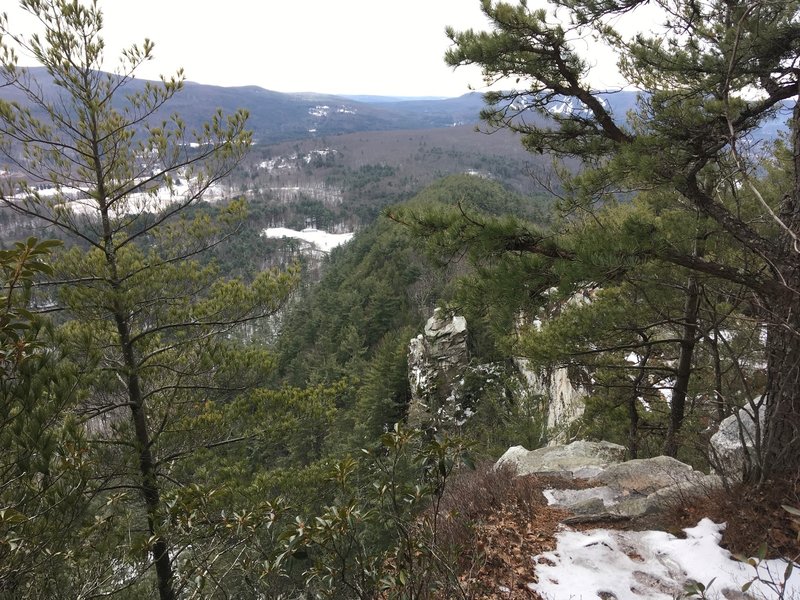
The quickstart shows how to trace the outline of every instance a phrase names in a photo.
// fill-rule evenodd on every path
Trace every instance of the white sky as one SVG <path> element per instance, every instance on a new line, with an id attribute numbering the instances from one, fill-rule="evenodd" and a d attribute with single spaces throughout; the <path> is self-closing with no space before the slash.
<path id="1" fill-rule="evenodd" d="M 310 92 L 352 94 L 457 96 L 469 92 L 468 84 L 482 85 L 479 71 L 462 68 L 455 71 L 444 64 L 443 55 L 450 43 L 444 32 L 445 26 L 487 29 L 479 0 L 295 0 L 99 0 L 104 14 L 104 35 L 109 53 L 149 37 L 155 43 L 154 60 L 139 71 L 139 77 L 151 79 L 183 67 L 189 81 L 225 86 L 254 85 L 281 92 Z M 8 5 L 9 25 L 15 32 L 14 19 L 30 28 L 30 22 L 19 17 L 15 8 Z"/>
<path id="2" fill-rule="evenodd" d="M 293 0 L 99 0 L 104 13 L 107 59 L 115 57 L 120 49 L 147 37 L 155 42 L 154 60 L 137 72 L 140 78 L 153 79 L 183 67 L 189 81 L 225 86 L 254 85 L 275 91 L 410 96 L 457 96 L 468 92 L 470 85 L 481 91 L 483 82 L 478 68 L 464 67 L 455 70 L 445 65 L 442 57 L 449 44 L 444 27 L 488 29 L 488 22 L 480 10 L 480 0 Z M 14 0 L 3 0 L 12 31 L 30 32 L 31 22 L 21 17 Z M 613 65 L 613 59 L 597 58 L 600 69 Z M 105 69 L 112 70 L 114 62 L 109 59 Z"/>

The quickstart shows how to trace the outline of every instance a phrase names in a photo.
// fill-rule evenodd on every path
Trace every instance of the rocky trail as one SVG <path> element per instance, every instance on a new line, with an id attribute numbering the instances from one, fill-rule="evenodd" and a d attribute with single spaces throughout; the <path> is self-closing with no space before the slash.
<path id="1" fill-rule="evenodd" d="M 743 497 L 744 491 L 725 487 L 719 475 L 707 475 L 667 456 L 624 461 L 625 448 L 608 442 L 580 442 L 528 451 L 521 447 L 510 448 L 491 469 L 459 483 L 453 493 L 462 512 L 484 512 L 474 523 L 472 551 L 463 558 L 467 574 L 462 577 L 463 590 L 474 598 L 509 599 L 659 600 L 686 597 L 693 586 L 709 587 L 705 597 L 731 600 L 800 597 L 800 570 L 785 577 L 787 562 L 781 558 L 759 561 L 757 566 L 733 559 L 732 552 L 751 556 L 764 541 L 775 556 L 798 556 L 797 522 L 779 506 L 797 496 L 798 486 L 773 486 L 758 497 Z M 469 494 L 471 505 L 464 506 Z"/>

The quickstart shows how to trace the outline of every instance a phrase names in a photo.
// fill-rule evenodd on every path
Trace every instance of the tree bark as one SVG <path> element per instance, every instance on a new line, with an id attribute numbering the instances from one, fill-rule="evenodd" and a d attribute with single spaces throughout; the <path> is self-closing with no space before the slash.
<path id="1" fill-rule="evenodd" d="M 794 182 L 792 193 L 785 195 L 779 216 L 784 228 L 780 241 L 782 259 L 779 270 L 786 291 L 783 295 L 773 299 L 773 303 L 768 307 L 767 324 L 767 375 L 765 432 L 756 474 L 762 482 L 771 475 L 795 474 L 800 472 L 800 248 L 797 241 L 800 231 L 800 102 L 796 102 L 793 112 L 792 127 Z"/>
<path id="2" fill-rule="evenodd" d="M 138 371 L 136 367 L 134 350 L 130 340 L 130 333 L 128 323 L 119 307 L 115 307 L 115 316 L 125 367 L 128 372 L 127 383 L 131 412 L 139 458 L 139 466 L 141 481 L 141 489 L 147 514 L 148 532 L 153 540 L 151 552 L 155 567 L 160 600 L 175 600 L 176 596 L 173 587 L 173 571 L 168 542 L 158 531 L 157 522 L 161 500 L 156 478 L 156 467 L 151 448 L 151 442 Z"/>
<path id="3" fill-rule="evenodd" d="M 676 457 L 679 446 L 677 438 L 685 416 L 685 407 L 691 373 L 694 350 L 696 344 L 698 327 L 697 322 L 700 298 L 699 287 L 695 275 L 690 275 L 688 279 L 683 319 L 683 330 L 680 343 L 680 352 L 670 406 L 670 420 L 663 451 L 666 456 Z"/>
<path id="4" fill-rule="evenodd" d="M 767 372 L 766 409 L 765 428 L 760 456 L 755 457 L 756 474 L 761 481 L 772 475 L 800 473 L 800 300 L 795 296 L 783 305 L 773 310 L 780 319 L 768 326 L 767 351 Z M 794 284 L 800 286 L 800 278 L 795 273 Z"/>

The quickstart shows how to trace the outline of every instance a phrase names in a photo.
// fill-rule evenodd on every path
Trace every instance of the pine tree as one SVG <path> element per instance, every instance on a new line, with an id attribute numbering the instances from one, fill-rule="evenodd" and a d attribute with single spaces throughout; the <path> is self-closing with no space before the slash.
<path id="1" fill-rule="evenodd" d="M 729 240 L 739 251 L 723 256 L 694 253 L 672 245 L 656 223 L 642 223 L 642 243 L 633 258 L 652 259 L 745 287 L 767 331 L 766 430 L 754 478 L 761 479 L 782 471 L 796 472 L 800 467 L 800 322 L 798 318 L 800 207 L 800 117 L 797 61 L 800 48 L 800 6 L 797 2 L 658 0 L 664 19 L 656 33 L 626 39 L 611 24 L 617 16 L 636 13 L 643 1 L 588 2 L 553 0 L 561 18 L 557 22 L 543 10 L 530 10 L 525 1 L 516 4 L 483 0 L 483 11 L 492 22 L 493 32 L 449 31 L 454 46 L 445 57 L 450 65 L 480 64 L 488 81 L 513 76 L 526 83 L 525 90 L 487 93 L 488 106 L 481 115 L 490 126 L 508 128 L 521 134 L 524 145 L 531 150 L 581 159 L 585 170 L 570 183 L 572 209 L 592 212 L 599 202 L 608 201 L 616 192 L 646 188 L 677 193 L 671 206 L 700 215 L 714 224 L 713 235 Z M 636 108 L 628 115 L 613 114 L 588 81 L 589 61 L 571 40 L 594 35 L 615 49 L 622 74 L 642 91 Z M 789 102 L 793 101 L 786 186 L 768 191 L 755 180 L 756 165 L 744 148 L 759 126 Z M 505 238 L 506 248 L 547 257 L 563 253 L 544 237 Z M 556 115 L 550 109 L 554 101 L 570 100 L 585 110 Z M 525 118 L 531 110 L 546 118 Z"/>
<path id="2" fill-rule="evenodd" d="M 233 234 L 244 215 L 243 203 L 233 201 L 215 222 L 201 215 L 188 219 L 181 214 L 236 165 L 251 143 L 243 110 L 227 117 L 219 112 L 197 129 L 190 128 L 179 116 L 158 117 L 183 86 L 183 73 L 135 88 L 132 84 L 137 67 L 152 58 L 153 44 L 147 40 L 124 51 L 114 73 L 105 73 L 102 16 L 97 4 L 65 0 L 24 0 L 20 5 L 39 20 L 42 31 L 27 38 L 13 33 L 5 22 L 0 23 L 3 81 L 25 99 L 21 103 L 0 101 L 0 150 L 28 178 L 16 196 L 4 191 L 2 200 L 13 210 L 56 227 L 73 242 L 58 259 L 59 303 L 67 322 L 62 327 L 70 355 L 77 361 L 100 366 L 81 380 L 85 398 L 76 411 L 98 460 L 92 494 L 114 506 L 116 520 L 130 519 L 118 539 L 110 528 L 106 559 L 118 553 L 120 560 L 105 560 L 108 570 L 97 577 L 93 593 L 110 593 L 154 576 L 160 600 L 174 600 L 206 567 L 188 568 L 199 552 L 165 502 L 165 494 L 192 482 L 174 479 L 175 465 L 198 449 L 219 447 L 239 439 L 213 419 L 214 406 L 257 384 L 267 362 L 262 353 L 241 350 L 242 324 L 275 313 L 293 285 L 294 275 L 263 272 L 249 284 L 223 278 L 214 265 L 198 258 Z M 48 81 L 41 81 L 15 65 L 14 46 L 21 46 L 46 69 Z M 137 559 L 137 543 L 148 550 L 149 560 Z M 42 186 L 56 190 L 51 196 L 36 191 Z M 129 571 L 123 576 L 117 571 L 127 564 Z"/>

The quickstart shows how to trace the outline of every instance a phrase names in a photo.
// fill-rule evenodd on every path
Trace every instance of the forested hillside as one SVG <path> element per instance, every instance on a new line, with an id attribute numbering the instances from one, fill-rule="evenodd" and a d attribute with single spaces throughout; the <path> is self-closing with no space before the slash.
<path id="1" fill-rule="evenodd" d="M 457 127 L 391 132 L 365 132 L 336 136 L 323 136 L 312 140 L 254 147 L 243 164 L 231 177 L 233 190 L 246 192 L 249 198 L 262 198 L 276 205 L 273 221 L 296 227 L 309 218 L 322 228 L 341 226 L 350 229 L 372 222 L 385 206 L 408 199 L 439 178 L 452 174 L 471 173 L 500 182 L 522 194 L 540 194 L 549 183 L 554 185 L 549 158 L 529 155 L 513 136 L 504 131 L 490 135 L 475 130 L 474 126 L 465 125 Z"/>
<path id="2" fill-rule="evenodd" d="M 483 3 L 490 32 L 450 31 L 449 65 L 477 64 L 489 80 L 514 77 L 518 89 L 489 92 L 481 112 L 473 95 L 447 101 L 394 102 L 280 95 L 255 88 L 211 88 L 189 84 L 180 73 L 156 83 L 135 79 L 137 68 L 153 56 L 152 42 L 128 47 L 115 74 L 107 71 L 101 8 L 68 0 L 25 0 L 41 31 L 31 36 L 0 17 L 0 270 L 0 598 L 62 599 L 317 598 L 539 598 L 537 574 L 560 523 L 628 523 L 576 478 L 577 518 L 546 506 L 545 495 L 565 472 L 528 478 L 488 466 L 510 446 L 600 440 L 621 456 L 716 472 L 699 500 L 684 493 L 661 521 L 643 508 L 630 528 L 669 527 L 713 510 L 731 522 L 730 548 L 757 555 L 755 580 L 781 597 L 792 567 L 767 582 L 757 569 L 768 554 L 796 561 L 800 447 L 800 281 L 800 117 L 797 62 L 800 49 L 797 2 L 674 2 L 661 37 L 640 36 L 622 43 L 613 20 L 641 3 L 559 3 L 578 33 L 605 39 L 642 93 L 600 94 L 587 81 L 588 64 L 562 26 L 526 4 Z M 349 234 L 333 249 L 266 235 L 275 228 Z M 711 435 L 728 426 L 741 452 L 735 463 L 719 455 Z M 23 70 L 12 47 L 22 49 L 43 67 Z M 573 403 L 557 429 L 548 420 L 563 403 Z M 650 502 L 633 484 L 626 500 Z M 702 598 L 706 583 L 687 581 Z M 777 136 L 775 121 L 790 122 Z"/>
<path id="3" fill-rule="evenodd" d="M 173 111 L 177 112 L 191 128 L 200 125 L 208 116 L 208 108 L 231 112 L 244 108 L 250 115 L 249 122 L 256 142 L 260 144 L 272 144 L 287 140 L 299 140 L 357 132 L 437 128 L 467 123 L 475 125 L 482 100 L 479 94 L 466 94 L 459 98 L 419 100 L 415 102 L 388 102 L 384 99 L 357 99 L 313 93 L 287 94 L 252 86 L 227 88 L 186 81 L 182 94 L 174 99 L 169 108 L 156 109 L 154 117 L 160 120 L 169 119 Z M 42 67 L 35 67 L 27 70 L 44 97 L 55 99 L 62 93 L 52 74 Z M 140 93 L 149 85 L 157 83 L 134 79 L 126 82 L 127 91 Z M 4 97 L 9 101 L 28 102 L 26 96 L 17 89 L 4 89 Z M 121 97 L 112 100 L 116 108 L 124 106 Z"/>

